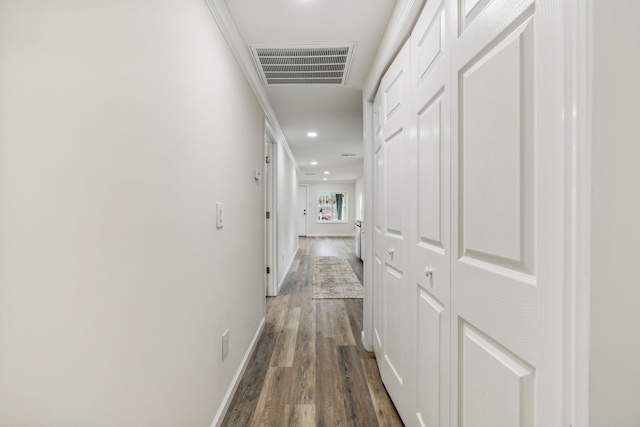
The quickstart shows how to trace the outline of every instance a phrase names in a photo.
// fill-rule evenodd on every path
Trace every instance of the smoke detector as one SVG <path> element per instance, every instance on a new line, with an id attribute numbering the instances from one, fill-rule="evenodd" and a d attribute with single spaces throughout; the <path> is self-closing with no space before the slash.
<path id="1" fill-rule="evenodd" d="M 346 85 L 355 43 L 350 42 L 337 44 L 306 44 L 298 45 L 290 44 L 284 45 L 280 44 L 276 45 L 255 44 L 249 45 L 264 86 L 285 85 Z"/>

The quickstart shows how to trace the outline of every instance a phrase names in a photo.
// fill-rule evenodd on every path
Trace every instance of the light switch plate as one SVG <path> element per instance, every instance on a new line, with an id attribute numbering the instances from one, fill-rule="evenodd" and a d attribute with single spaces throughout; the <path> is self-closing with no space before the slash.
<path id="1" fill-rule="evenodd" d="M 223 333 L 222 338 L 222 357 L 223 361 L 227 357 L 229 348 L 229 331 L 228 329 Z"/>
<path id="2" fill-rule="evenodd" d="M 216 227 L 218 228 L 222 228 L 223 226 L 223 203 L 221 202 L 217 202 L 216 205 Z"/>

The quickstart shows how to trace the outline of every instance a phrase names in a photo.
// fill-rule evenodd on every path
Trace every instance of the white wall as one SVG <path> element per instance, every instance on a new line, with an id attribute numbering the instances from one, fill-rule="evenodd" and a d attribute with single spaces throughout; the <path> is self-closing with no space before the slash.
<path id="1" fill-rule="evenodd" d="M 333 183 L 329 182 L 323 183 L 315 183 L 311 182 L 303 183 L 308 185 L 308 206 L 307 210 L 308 232 L 308 236 L 355 236 L 354 226 L 355 200 L 355 185 L 353 182 L 349 183 Z M 317 215 L 317 192 L 347 192 L 348 196 L 347 211 L 347 222 L 337 224 L 324 222 L 320 223 L 316 221 Z"/>
<path id="2" fill-rule="evenodd" d="M 298 248 L 298 233 L 297 229 L 298 225 L 296 212 L 297 208 L 296 202 L 297 198 L 297 172 L 293 163 L 284 149 L 282 144 L 277 144 L 277 190 L 278 194 L 277 201 L 277 232 L 278 236 L 277 241 L 278 285 L 282 284 Z"/>
<path id="3" fill-rule="evenodd" d="M 253 169 L 262 167 L 263 113 L 203 0 L 15 1 L 1 0 L 0 15 L 0 426 L 209 426 L 264 316 L 263 280 L 262 187 L 253 180 Z M 215 201 L 225 202 L 225 226 L 215 229 Z M 230 328 L 230 350 L 227 360 L 221 361 L 221 334 Z"/>
<path id="4" fill-rule="evenodd" d="M 640 27 L 637 22 L 640 11 L 640 3 L 626 0 L 595 0 L 593 4 L 593 44 L 592 199 L 591 310 L 590 427 L 618 427 L 638 425 L 640 414 L 638 399 L 640 395 L 640 277 L 638 273 L 638 242 L 640 238 L 640 135 Z"/>

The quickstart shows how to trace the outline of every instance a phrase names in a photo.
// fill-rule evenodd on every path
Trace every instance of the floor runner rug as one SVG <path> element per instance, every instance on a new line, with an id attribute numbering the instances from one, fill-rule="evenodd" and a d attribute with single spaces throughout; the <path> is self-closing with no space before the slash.
<path id="1" fill-rule="evenodd" d="M 364 294 L 364 288 L 362 284 L 355 274 L 349 262 L 344 258 L 332 256 L 316 256 L 314 259 L 313 282 L 313 299 L 319 299 L 342 298 L 363 298 Z"/>

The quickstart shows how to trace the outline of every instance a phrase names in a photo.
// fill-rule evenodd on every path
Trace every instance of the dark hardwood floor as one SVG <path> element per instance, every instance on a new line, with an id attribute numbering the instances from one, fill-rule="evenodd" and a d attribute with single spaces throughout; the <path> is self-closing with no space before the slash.
<path id="1" fill-rule="evenodd" d="M 278 297 L 267 297 L 267 317 L 265 327 L 223 422 L 222 426 L 329 426 L 399 426 L 403 425 L 381 381 L 374 354 L 366 352 L 361 344 L 362 318 L 362 299 L 312 299 L 313 262 L 315 256 L 341 256 L 348 260 L 357 276 L 362 280 L 362 263 L 354 255 L 354 240 L 350 238 L 300 238 L 300 249 Z"/>

